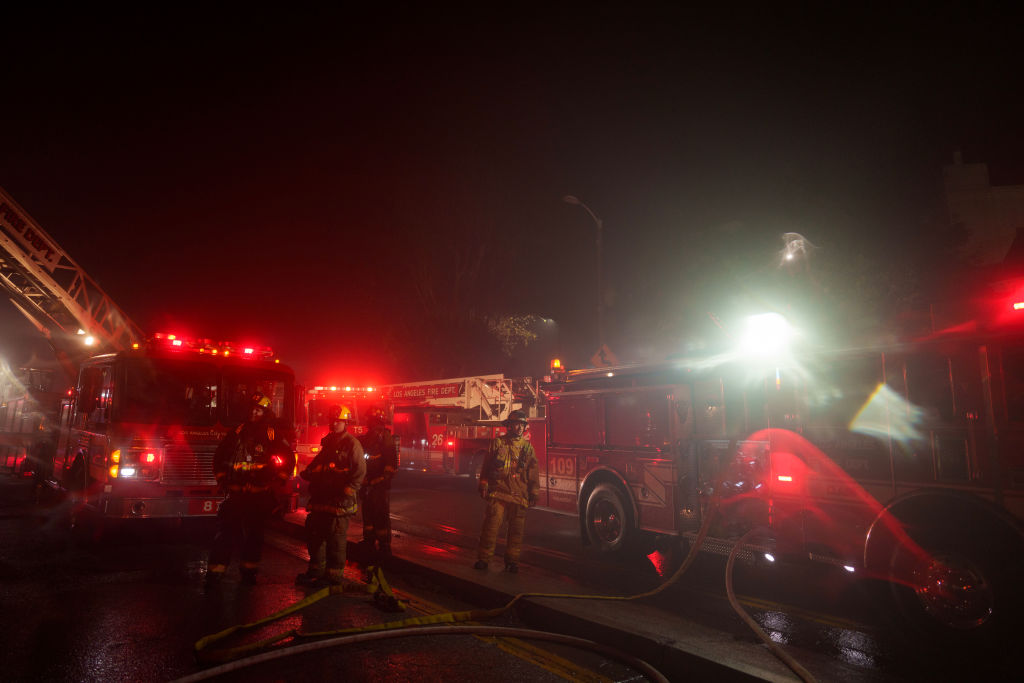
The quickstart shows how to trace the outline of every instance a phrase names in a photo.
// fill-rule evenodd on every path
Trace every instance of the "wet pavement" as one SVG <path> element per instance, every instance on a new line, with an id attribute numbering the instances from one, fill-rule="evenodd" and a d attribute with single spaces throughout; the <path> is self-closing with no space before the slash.
<path id="1" fill-rule="evenodd" d="M 635 601 L 613 601 L 575 597 L 528 597 L 517 602 L 514 613 L 526 624 L 534 628 L 573 635 L 613 646 L 647 662 L 672 680 L 690 679 L 791 681 L 799 679 L 761 644 L 737 640 L 733 635 L 689 621 L 659 608 L 657 596 Z M 504 572 L 500 554 L 493 559 L 489 571 L 474 570 L 475 550 L 460 545 L 399 533 L 393 540 L 394 556 L 389 565 L 389 571 L 423 576 L 469 602 L 491 608 L 504 605 L 521 593 L 540 593 L 561 596 L 583 596 L 589 594 L 578 580 L 523 562 L 517 575 Z M 300 510 L 276 524 L 277 529 L 298 539 L 302 538 L 305 512 Z M 358 558 L 358 548 L 350 540 L 359 537 L 362 526 L 355 520 L 349 530 L 350 559 Z M 850 681 L 862 678 L 851 671 Z"/>

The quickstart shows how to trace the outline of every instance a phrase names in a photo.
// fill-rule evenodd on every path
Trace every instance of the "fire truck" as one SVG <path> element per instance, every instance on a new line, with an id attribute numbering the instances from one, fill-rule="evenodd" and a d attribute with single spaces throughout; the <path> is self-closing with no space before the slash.
<path id="1" fill-rule="evenodd" d="M 73 382 L 68 393 L 44 419 L 48 427 L 58 431 L 55 454 L 47 473 L 47 484 L 70 495 L 80 510 L 104 518 L 174 518 L 214 516 L 222 499 L 212 471 L 213 452 L 225 434 L 247 416 L 251 394 L 258 390 L 269 396 L 282 428 L 292 433 L 295 407 L 293 371 L 279 363 L 270 348 L 199 339 L 187 339 L 171 334 L 146 335 L 13 199 L 0 189 L 0 280 L 15 305 L 49 341 Z"/>
<path id="2" fill-rule="evenodd" d="M 373 387 L 335 386 L 315 386 L 307 390 L 303 386 L 298 387 L 296 394 L 299 401 L 296 407 L 297 423 L 297 431 L 296 454 L 300 471 L 311 462 L 319 450 L 321 439 L 326 436 L 330 428 L 331 417 L 329 411 L 332 406 L 344 405 L 352 410 L 354 419 L 346 427 L 347 431 L 358 437 L 366 432 L 365 415 L 371 408 L 384 408 L 384 402 L 381 392 Z"/>
<path id="3" fill-rule="evenodd" d="M 747 535 L 739 555 L 765 564 L 788 560 L 824 562 L 861 577 L 888 581 L 903 613 L 929 632 L 979 637 L 1020 622 L 1024 544 L 1024 325 L 1013 330 L 956 327 L 905 343 L 845 349 L 816 350 L 773 347 L 764 330 L 749 337 L 746 344 L 711 357 L 553 373 L 541 386 L 547 417 L 529 421 L 542 475 L 541 506 L 578 515 L 583 540 L 603 552 L 650 548 L 662 538 L 693 542 L 705 531 L 701 550 L 728 554 Z"/>
<path id="4" fill-rule="evenodd" d="M 403 453 L 402 468 L 472 477 L 478 473 L 487 445 L 512 410 L 520 409 L 537 416 L 537 384 L 530 378 L 506 378 L 502 373 L 388 385 L 381 387 L 380 392 L 392 421 L 394 435 L 400 440 Z"/>
<path id="5" fill-rule="evenodd" d="M 27 474 L 32 467 L 27 458 L 28 451 L 42 439 L 50 438 L 47 432 L 48 420 L 57 414 L 61 400 L 65 395 L 61 381 L 62 374 L 57 367 L 32 367 L 12 368 L 0 358 L 0 467 Z"/>

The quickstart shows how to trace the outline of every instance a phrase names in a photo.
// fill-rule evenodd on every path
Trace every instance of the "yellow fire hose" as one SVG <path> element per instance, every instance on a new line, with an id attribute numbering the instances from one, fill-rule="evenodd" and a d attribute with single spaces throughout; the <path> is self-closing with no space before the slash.
<path id="1" fill-rule="evenodd" d="M 431 625 L 482 621 L 497 617 L 510 610 L 522 598 L 582 599 L 614 601 L 632 601 L 657 595 L 677 582 L 694 562 L 707 535 L 718 507 L 711 505 L 696 538 L 683 562 L 668 580 L 652 590 L 629 596 L 617 596 L 526 592 L 515 595 L 505 606 L 487 610 L 470 610 L 414 617 L 385 623 L 320 632 L 308 632 L 292 629 L 262 640 L 231 648 L 209 649 L 211 645 L 235 633 L 252 629 L 272 622 L 302 609 L 330 595 L 349 593 L 371 595 L 387 610 L 402 611 L 406 607 L 395 597 L 379 566 L 368 569 L 369 580 L 366 584 L 326 587 L 275 613 L 257 621 L 232 627 L 202 638 L 194 644 L 196 658 L 203 662 L 230 662 L 246 656 L 246 666 L 253 662 L 254 655 L 287 638 L 301 639 L 334 636 L 330 644 L 342 644 L 360 641 L 349 639 L 363 634 L 379 633 L 381 638 L 447 632 L 463 627 L 418 628 Z M 738 550 L 754 532 L 749 532 L 736 545 L 730 554 L 726 569 L 726 589 L 730 604 L 743 620 L 769 646 L 770 651 L 806 682 L 814 682 L 813 676 L 769 638 L 739 605 L 732 590 L 732 567 Z M 312 643 L 258 655 L 271 658 L 306 651 Z M 211 669 L 179 682 L 199 680 L 225 672 Z M 531 637 L 558 636 L 546 632 L 532 631 Z M 465 627 L 467 632 L 489 627 Z M 655 680 L 665 680 L 655 670 Z M 603 648 L 610 654 L 614 654 L 610 648 Z"/>

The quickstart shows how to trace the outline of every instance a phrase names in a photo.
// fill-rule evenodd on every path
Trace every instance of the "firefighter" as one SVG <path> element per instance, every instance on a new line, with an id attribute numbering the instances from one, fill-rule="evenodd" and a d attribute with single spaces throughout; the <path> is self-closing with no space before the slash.
<path id="1" fill-rule="evenodd" d="M 367 418 L 368 432 L 360 438 L 367 463 L 365 484 L 359 493 L 363 508 L 363 538 L 361 549 L 367 564 L 379 564 L 391 557 L 390 482 L 398 468 L 398 454 L 395 441 L 390 431 L 386 429 L 386 416 L 382 409 L 376 408 L 369 411 Z"/>
<path id="2" fill-rule="evenodd" d="M 483 462 L 479 484 L 479 494 L 487 502 L 484 521 L 478 548 L 478 559 L 473 567 L 485 571 L 493 554 L 498 533 L 504 519 L 508 524 L 505 554 L 505 572 L 518 573 L 518 563 L 525 526 L 526 510 L 536 504 L 540 489 L 538 464 L 533 447 L 524 435 L 527 424 L 526 416 L 521 410 L 514 410 L 505 421 L 506 434 L 492 441 Z"/>
<path id="3" fill-rule="evenodd" d="M 208 567 L 208 580 L 215 582 L 222 578 L 230 561 L 234 545 L 241 543 L 241 577 L 245 583 L 254 583 L 261 555 L 265 528 L 278 503 L 295 468 L 295 454 L 283 431 L 276 428 L 269 398 L 258 391 L 252 396 L 248 420 L 227 433 L 215 452 L 213 468 L 219 486 L 227 495 L 218 512 L 218 530 L 213 540 Z"/>
<path id="4" fill-rule="evenodd" d="M 357 511 L 357 493 L 364 480 L 366 468 L 362 447 L 358 439 L 347 432 L 347 424 L 352 418 L 351 410 L 345 406 L 333 406 L 330 411 L 330 431 L 321 441 L 320 450 L 307 468 L 300 473 L 301 477 L 309 482 L 308 514 L 305 523 L 307 546 L 310 556 L 308 570 L 297 577 L 297 583 L 309 585 L 319 582 L 324 576 L 326 554 L 326 578 L 331 584 L 342 584 L 346 557 L 347 533 L 350 519 Z"/>

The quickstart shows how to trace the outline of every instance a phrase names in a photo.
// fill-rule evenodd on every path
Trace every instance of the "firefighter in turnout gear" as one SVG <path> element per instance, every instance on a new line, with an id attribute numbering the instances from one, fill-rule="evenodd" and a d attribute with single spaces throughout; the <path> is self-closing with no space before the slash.
<path id="1" fill-rule="evenodd" d="M 346 431 L 348 422 L 352 420 L 352 411 L 346 406 L 331 407 L 331 430 L 321 441 L 321 447 L 311 464 L 299 474 L 309 485 L 308 513 L 305 524 L 307 546 L 310 558 L 308 570 L 297 577 L 297 583 L 311 585 L 324 578 L 326 558 L 326 579 L 333 584 L 342 584 L 346 557 L 348 528 L 350 519 L 357 511 L 357 494 L 366 474 L 366 465 L 361 444 L 356 438 Z"/>
<path id="2" fill-rule="evenodd" d="M 519 557 L 524 533 L 526 510 L 535 505 L 540 491 L 538 462 L 533 447 L 524 435 L 528 423 L 523 411 L 514 410 L 505 421 L 506 434 L 492 441 L 482 466 L 479 484 L 479 494 L 487 502 L 484 521 L 478 548 L 478 560 L 473 567 L 485 571 L 494 552 L 498 532 L 505 518 L 508 525 L 505 553 L 505 571 L 517 574 Z"/>
<path id="3" fill-rule="evenodd" d="M 383 409 L 377 408 L 370 411 L 367 417 L 368 432 L 360 438 L 367 463 L 365 484 L 359 493 L 363 508 L 363 538 L 361 549 L 367 564 L 379 564 L 387 560 L 391 555 L 390 482 L 398 468 L 398 453 L 394 438 L 385 426 L 386 418 Z"/>
<path id="4" fill-rule="evenodd" d="M 208 563 L 208 580 L 215 581 L 223 577 L 236 544 L 241 544 L 241 573 L 243 581 L 253 583 L 261 556 L 265 527 L 274 511 L 295 468 L 295 454 L 283 431 L 276 428 L 270 400 L 260 392 L 253 394 L 251 410 L 247 421 L 227 433 L 215 452 L 213 466 L 215 476 L 220 487 L 227 495 L 218 512 L 218 530 L 213 540 Z"/>

